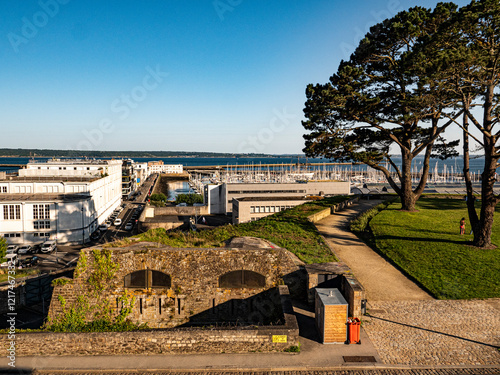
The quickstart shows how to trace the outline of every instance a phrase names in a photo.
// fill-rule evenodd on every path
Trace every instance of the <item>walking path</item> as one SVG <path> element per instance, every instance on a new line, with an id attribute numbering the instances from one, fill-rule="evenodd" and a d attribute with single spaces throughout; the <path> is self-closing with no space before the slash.
<path id="1" fill-rule="evenodd" d="M 384 363 L 414 366 L 440 366 L 447 365 L 464 366 L 477 365 L 492 366 L 496 369 L 500 368 L 500 299 L 478 300 L 435 300 L 407 278 L 403 274 L 351 233 L 348 227 L 350 221 L 358 215 L 381 202 L 376 200 L 361 201 L 345 210 L 320 221 L 316 226 L 338 258 L 349 266 L 366 291 L 368 302 L 368 316 L 363 317 L 363 327 Z"/>
<path id="2" fill-rule="evenodd" d="M 392 265 L 374 251 L 348 229 L 349 222 L 361 213 L 382 202 L 378 200 L 360 200 L 359 202 L 347 208 L 316 223 L 317 228 L 337 257 L 348 266 L 365 289 L 368 302 L 375 301 L 429 300 L 433 298 L 411 281 Z"/>

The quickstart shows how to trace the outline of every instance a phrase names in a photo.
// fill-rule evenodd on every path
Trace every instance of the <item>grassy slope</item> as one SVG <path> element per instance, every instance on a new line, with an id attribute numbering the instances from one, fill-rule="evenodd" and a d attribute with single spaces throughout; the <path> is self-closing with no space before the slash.
<path id="1" fill-rule="evenodd" d="M 500 249 L 486 250 L 470 247 L 466 242 L 472 239 L 465 202 L 457 199 L 422 198 L 417 203 L 418 212 L 411 213 L 399 211 L 400 203 L 393 203 L 373 218 L 370 224 L 374 237 L 374 242 L 377 249 L 425 287 L 437 298 L 445 299 L 484 298 L 500 297 Z M 500 222 L 497 218 L 493 228 L 492 242 L 498 246 L 500 242 Z M 466 217 L 466 236 L 459 235 L 459 222 L 462 217 Z"/>
<path id="2" fill-rule="evenodd" d="M 253 222 L 236 225 L 229 225 L 195 233 L 185 233 L 177 231 L 167 233 L 162 229 L 151 230 L 139 236 L 142 241 L 158 242 L 175 247 L 216 247 L 223 246 L 224 241 L 239 236 L 250 236 L 263 238 L 272 242 L 281 247 L 285 248 L 293 253 L 306 263 L 316 263 L 337 261 L 333 254 L 318 233 L 314 225 L 307 220 L 307 216 L 326 208 L 330 205 L 343 201 L 347 197 L 335 197 L 320 201 L 312 202 L 286 210 Z"/>

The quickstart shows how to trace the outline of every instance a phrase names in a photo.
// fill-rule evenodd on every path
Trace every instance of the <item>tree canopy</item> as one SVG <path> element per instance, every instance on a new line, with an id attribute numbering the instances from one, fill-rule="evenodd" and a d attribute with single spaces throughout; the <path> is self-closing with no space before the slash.
<path id="1" fill-rule="evenodd" d="M 426 58 L 420 51 L 420 42 L 437 33 L 441 24 L 450 19 L 456 11 L 456 5 L 449 3 L 441 3 L 433 10 L 416 6 L 372 27 L 348 61 L 342 61 L 337 71 L 326 84 L 308 85 L 306 91 L 305 118 L 302 126 L 311 133 L 306 134 L 304 152 L 309 156 L 322 156 L 328 158 L 361 162 L 384 173 L 390 185 L 402 199 L 402 209 L 413 210 L 415 202 L 422 193 L 427 180 L 430 159 L 433 154 L 445 157 L 456 155 L 455 147 L 459 140 L 445 143 L 442 133 L 453 121 L 441 119 L 456 118 L 460 112 L 449 106 L 452 100 L 450 92 L 422 72 L 421 65 Z M 413 159 L 420 154 L 424 154 L 423 169 L 418 186 L 413 190 L 411 168 Z M 400 166 L 391 154 L 393 148 L 399 149 L 402 161 Z M 391 173 L 388 164 L 395 172 Z"/>

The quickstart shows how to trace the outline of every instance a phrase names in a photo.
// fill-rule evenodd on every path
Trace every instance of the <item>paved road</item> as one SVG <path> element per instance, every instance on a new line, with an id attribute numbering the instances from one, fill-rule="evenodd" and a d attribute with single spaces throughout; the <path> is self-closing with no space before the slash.
<path id="1" fill-rule="evenodd" d="M 397 269 L 375 252 L 348 229 L 349 222 L 361 213 L 380 203 L 380 200 L 362 200 L 344 210 L 322 220 L 316 224 L 317 229 L 340 260 L 348 265 L 365 289 L 368 301 L 430 300 L 432 297 L 407 278 Z"/>

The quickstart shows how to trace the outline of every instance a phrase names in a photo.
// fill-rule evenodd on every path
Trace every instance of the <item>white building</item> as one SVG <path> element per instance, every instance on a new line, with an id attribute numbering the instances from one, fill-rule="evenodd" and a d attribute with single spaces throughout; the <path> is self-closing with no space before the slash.
<path id="1" fill-rule="evenodd" d="M 245 197 L 255 198 L 270 197 L 294 197 L 301 198 L 311 196 L 350 195 L 350 183 L 346 181 L 340 181 L 322 180 L 320 181 L 305 181 L 290 183 L 223 183 L 219 185 L 205 185 L 205 203 L 209 208 L 211 214 L 230 214 L 232 211 L 233 198 L 239 199 Z"/>
<path id="2" fill-rule="evenodd" d="M 98 225 L 104 222 L 121 203 L 122 183 L 122 160 L 50 160 L 46 162 L 31 162 L 15 176 L 0 176 L 0 235 L 6 238 L 9 243 L 38 243 L 48 238 L 56 240 L 60 243 L 80 243 L 88 241 L 90 234 L 97 229 Z"/>
<path id="3" fill-rule="evenodd" d="M 150 175 L 156 173 L 161 174 L 159 173 L 172 174 L 182 174 L 183 172 L 183 165 L 181 164 L 164 164 L 164 162 L 160 160 L 161 161 L 154 161 L 148 162 L 148 175 Z"/>

